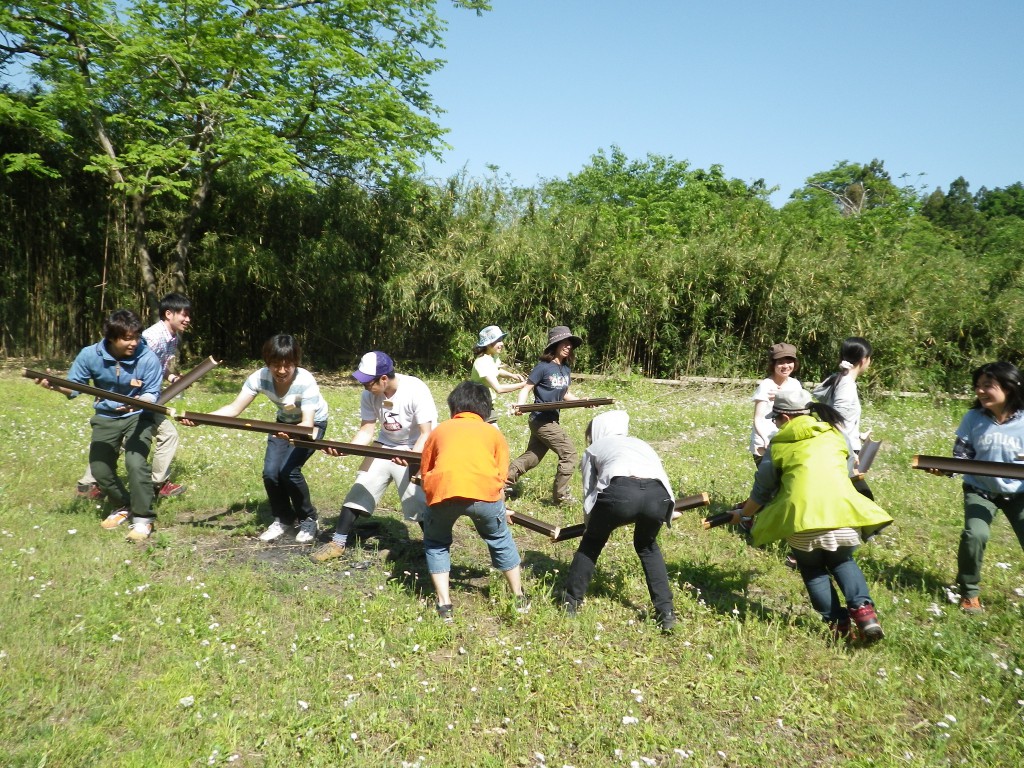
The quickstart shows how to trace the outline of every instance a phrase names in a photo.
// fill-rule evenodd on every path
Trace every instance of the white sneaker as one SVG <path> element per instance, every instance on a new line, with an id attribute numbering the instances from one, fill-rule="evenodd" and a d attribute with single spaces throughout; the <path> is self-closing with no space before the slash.
<path id="1" fill-rule="evenodd" d="M 298 532 L 295 537 L 295 541 L 302 544 L 311 542 L 318 536 L 318 527 L 317 520 L 308 518 L 299 523 Z"/>
<path id="2" fill-rule="evenodd" d="M 153 525 L 149 519 L 143 518 L 135 518 L 126 536 L 127 539 L 133 541 L 145 541 L 152 535 Z"/>
<path id="3" fill-rule="evenodd" d="M 285 531 L 284 527 L 277 518 L 259 537 L 259 540 L 265 542 L 273 541 L 283 535 Z"/>

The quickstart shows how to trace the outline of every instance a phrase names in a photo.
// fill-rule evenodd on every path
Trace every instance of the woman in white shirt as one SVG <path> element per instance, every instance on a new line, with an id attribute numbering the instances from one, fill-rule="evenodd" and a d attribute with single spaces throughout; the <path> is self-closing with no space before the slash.
<path id="1" fill-rule="evenodd" d="M 491 325 L 484 328 L 480 333 L 477 343 L 473 349 L 475 358 L 469 380 L 490 388 L 496 395 L 522 389 L 527 382 L 524 375 L 508 368 L 499 357 L 504 347 L 504 339 L 507 335 L 500 327 Z M 487 422 L 496 423 L 497 419 L 494 410 Z M 500 383 L 499 378 L 511 379 L 511 383 Z"/>
<path id="2" fill-rule="evenodd" d="M 777 343 L 768 348 L 767 377 L 760 382 L 752 398 L 755 404 L 750 444 L 750 451 L 754 459 L 755 465 L 759 465 L 771 438 L 778 431 L 773 421 L 767 418 L 776 395 L 780 392 L 796 392 L 802 389 L 800 382 L 793 377 L 799 366 L 796 347 L 787 343 Z"/>

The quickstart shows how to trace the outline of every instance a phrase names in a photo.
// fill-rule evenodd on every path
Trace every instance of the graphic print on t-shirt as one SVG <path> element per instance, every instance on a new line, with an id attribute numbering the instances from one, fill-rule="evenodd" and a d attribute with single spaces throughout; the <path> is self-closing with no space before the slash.
<path id="1" fill-rule="evenodd" d="M 401 431 L 403 427 L 398 418 L 398 414 L 393 411 L 382 409 L 382 425 L 384 430 L 391 432 Z"/>

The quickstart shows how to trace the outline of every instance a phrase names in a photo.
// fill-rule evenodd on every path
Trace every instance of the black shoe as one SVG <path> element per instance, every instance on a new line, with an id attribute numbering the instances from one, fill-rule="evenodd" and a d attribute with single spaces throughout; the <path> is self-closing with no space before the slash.
<path id="1" fill-rule="evenodd" d="M 677 619 L 675 614 L 670 612 L 662 615 L 657 618 L 657 622 L 659 625 L 662 633 L 668 634 L 672 633 L 677 623 Z"/>
<path id="2" fill-rule="evenodd" d="M 454 624 L 454 613 L 452 604 L 447 604 L 445 605 L 437 605 L 436 610 L 438 615 L 445 624 Z"/>

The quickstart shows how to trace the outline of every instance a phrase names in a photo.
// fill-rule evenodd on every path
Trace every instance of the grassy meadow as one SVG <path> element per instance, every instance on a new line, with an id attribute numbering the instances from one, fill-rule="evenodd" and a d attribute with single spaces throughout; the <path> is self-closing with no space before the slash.
<path id="1" fill-rule="evenodd" d="M 402 522 L 393 488 L 343 560 L 316 566 L 289 536 L 266 545 L 254 538 L 270 520 L 260 475 L 264 436 L 231 430 L 183 427 L 172 479 L 188 486 L 187 494 L 158 502 L 158 528 L 149 544 L 135 545 L 98 526 L 109 507 L 75 498 L 74 486 L 87 461 L 89 397 L 69 402 L 6 369 L 0 376 L 0 570 L 0 766 L 551 766 L 1017 766 L 1024 760 L 1024 557 L 1005 519 L 997 519 L 985 564 L 982 617 L 961 616 L 952 591 L 961 514 L 959 482 L 908 469 L 913 453 L 947 453 L 965 401 L 878 398 L 865 402 L 864 422 L 884 444 L 868 480 L 897 523 L 858 552 L 887 638 L 872 647 L 832 647 L 796 573 L 785 567 L 781 546 L 758 551 L 732 530 L 701 531 L 702 510 L 689 512 L 661 537 L 681 622 L 672 636 L 659 633 L 628 531 L 618 532 L 603 555 L 586 605 L 575 620 L 564 617 L 555 604 L 575 543 L 552 544 L 536 533 L 515 529 L 534 609 L 521 617 L 468 522 L 457 525 L 452 578 L 457 623 L 446 627 L 437 619 L 417 528 Z M 634 381 L 574 383 L 579 396 L 613 397 L 632 415 L 632 432 L 657 448 L 680 495 L 708 491 L 716 512 L 746 497 L 754 467 L 747 452 L 753 387 L 669 386 Z M 323 523 L 332 524 L 360 460 L 317 454 L 305 470 Z M 582 510 L 548 507 L 554 456 L 525 477 L 513 508 L 554 522 L 579 522 Z M 349 440 L 358 425 L 358 390 L 341 374 L 318 376 L 331 408 L 329 438 Z M 204 412 L 233 399 L 247 371 L 216 370 L 175 403 L 177 408 Z M 526 417 L 501 417 L 514 457 L 527 443 Z M 591 411 L 571 410 L 562 419 L 580 448 Z M 441 411 L 453 380 L 428 379 Z M 246 412 L 255 418 L 274 417 L 265 398 Z"/>

